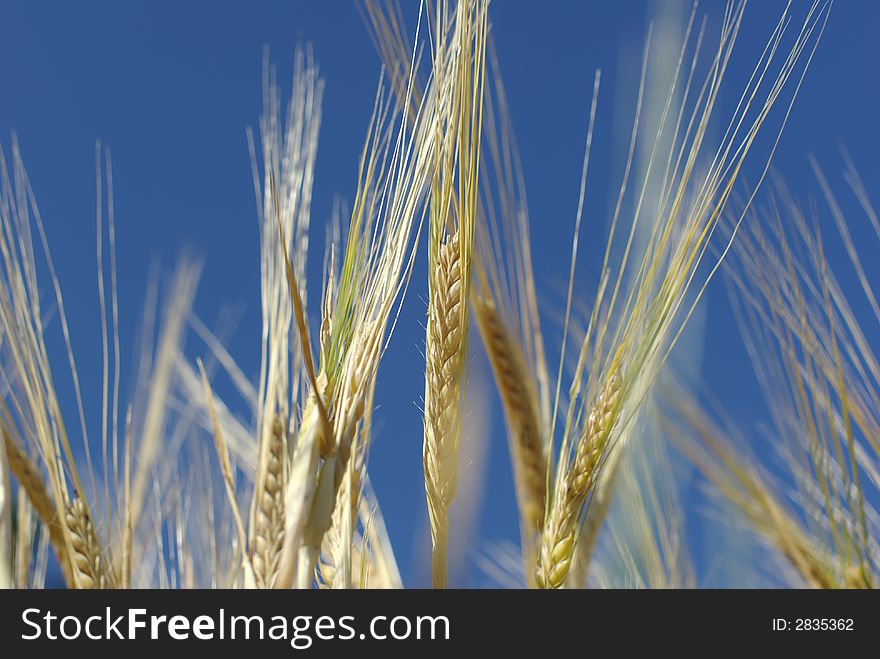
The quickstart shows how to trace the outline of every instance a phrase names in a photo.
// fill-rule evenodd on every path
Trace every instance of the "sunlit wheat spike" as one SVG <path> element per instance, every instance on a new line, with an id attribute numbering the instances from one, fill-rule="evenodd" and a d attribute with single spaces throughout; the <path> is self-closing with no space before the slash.
<path id="1" fill-rule="evenodd" d="M 479 179 L 487 25 L 487 3 L 482 0 L 462 0 L 453 7 L 451 3 L 438 2 L 435 23 L 434 75 L 437 137 L 435 142 L 434 169 L 431 184 L 428 259 L 429 296 L 426 347 L 424 443 L 423 448 L 426 491 L 432 539 L 432 584 L 439 589 L 447 586 L 447 550 L 449 530 L 449 509 L 456 492 L 462 408 L 465 390 L 469 324 L 469 306 Z"/>
<path id="2" fill-rule="evenodd" d="M 266 469 L 261 490 L 254 493 L 259 499 L 254 534 L 253 555 L 252 559 L 257 586 L 265 588 L 272 587 L 277 572 L 283 540 L 284 528 L 284 501 L 283 497 L 285 481 L 286 463 L 286 444 L 284 436 L 285 431 L 283 421 L 277 417 L 273 422 L 269 456 L 266 463 Z"/>
<path id="3" fill-rule="evenodd" d="M 482 215 L 476 231 L 475 248 L 476 254 L 474 291 L 471 297 L 473 309 L 503 405 L 516 487 L 525 569 L 531 580 L 537 534 L 543 526 L 547 482 L 550 402 L 549 379 L 532 263 L 529 220 L 523 173 L 499 65 L 493 50 L 489 49 L 494 81 L 486 88 L 484 138 L 486 154 L 481 196 Z"/>
<path id="4" fill-rule="evenodd" d="M 434 549 L 433 556 L 434 587 L 445 587 L 446 549 L 448 540 L 449 508 L 455 495 L 458 466 L 458 447 L 460 428 L 460 389 L 464 356 L 462 347 L 464 329 L 461 325 L 462 279 L 457 233 L 440 250 L 432 281 L 432 302 L 429 308 L 425 404 L 425 430 L 424 453 L 425 480 Z"/>
<path id="5" fill-rule="evenodd" d="M 581 516 L 595 484 L 610 435 L 618 421 L 620 413 L 621 376 L 616 370 L 600 391 L 590 413 L 584 434 L 578 440 L 572 463 L 552 500 L 542 536 L 537 569 L 537 584 L 543 588 L 559 588 L 564 585 L 574 554 L 580 528 Z"/>
<path id="6" fill-rule="evenodd" d="M 543 515 L 546 474 L 546 451 L 543 434 L 530 430 L 541 428 L 540 417 L 549 415 L 549 387 L 531 263 L 527 217 L 521 171 L 512 133 L 506 99 L 497 64 L 493 59 L 495 83 L 486 87 L 481 131 L 489 155 L 488 168 L 493 176 L 481 175 L 481 213 L 485 215 L 475 228 L 476 275 L 474 284 L 479 292 L 471 297 L 504 404 L 522 518 L 524 547 L 530 543 Z M 365 4 L 371 35 L 386 66 L 393 76 L 401 77 L 401 60 L 407 56 L 408 48 L 399 27 L 401 20 L 398 7 L 368 0 Z M 500 379 L 504 368 L 512 363 L 518 368 L 513 378 Z M 452 189 L 448 203 L 454 204 L 459 190 Z M 503 354 L 498 352 L 502 337 L 507 345 Z M 523 354 L 521 361 L 512 351 Z M 399 102 L 407 100 L 398 92 Z"/>
<path id="7" fill-rule="evenodd" d="M 288 286 L 287 266 L 291 268 L 297 281 L 299 297 L 304 307 L 307 303 L 306 261 L 308 253 L 312 189 L 322 111 L 324 81 L 320 77 L 310 48 L 298 47 L 294 64 L 293 87 L 286 114 L 282 114 L 281 93 L 274 68 L 265 60 L 263 112 L 260 123 L 262 169 L 258 166 L 255 146 L 251 137 L 251 153 L 260 224 L 260 259 L 263 333 L 258 398 L 256 405 L 258 437 L 258 460 L 255 479 L 255 494 L 250 513 L 250 539 L 257 551 L 257 534 L 266 532 L 261 522 L 268 479 L 274 479 L 283 489 L 287 464 L 282 460 L 282 478 L 268 472 L 275 453 L 283 455 L 288 452 L 287 427 L 281 436 L 276 432 L 278 423 L 288 426 L 294 437 L 298 432 L 295 410 L 303 401 L 302 343 L 290 339 L 295 312 Z M 265 578 L 270 582 L 275 579 L 266 573 Z M 284 240 L 283 250 L 278 240 Z M 283 512 L 283 505 L 276 512 Z"/>
<path id="8" fill-rule="evenodd" d="M 105 588 L 111 585 L 105 561 L 103 557 L 97 533 L 86 505 L 78 496 L 66 507 L 64 522 L 71 549 L 70 562 L 76 586 L 84 589 Z"/>

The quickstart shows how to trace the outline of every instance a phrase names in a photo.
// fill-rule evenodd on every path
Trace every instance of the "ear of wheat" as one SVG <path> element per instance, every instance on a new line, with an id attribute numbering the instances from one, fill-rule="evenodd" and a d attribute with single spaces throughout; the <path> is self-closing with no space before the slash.
<path id="1" fill-rule="evenodd" d="M 25 452 L 12 438 L 8 430 L 3 426 L 4 452 L 10 473 L 14 475 L 19 484 L 20 492 L 24 493 L 44 526 L 48 531 L 51 541 L 63 570 L 67 574 L 69 570 L 69 565 L 66 559 L 64 539 L 62 535 L 62 526 L 56 515 L 56 508 L 50 494 L 46 491 L 42 475 Z M 67 581 L 72 581 L 68 576 Z"/>
<path id="2" fill-rule="evenodd" d="M 321 332 L 321 364 L 311 364 L 306 327 L 299 312 L 297 323 L 304 362 L 312 390 L 292 460 L 285 500 L 285 529 L 280 570 L 280 583 L 294 583 L 305 588 L 313 582 L 325 535 L 330 528 L 339 488 L 344 479 L 359 426 L 363 423 L 366 408 L 389 333 L 389 321 L 408 283 L 414 257 L 411 236 L 420 232 L 422 210 L 433 145 L 434 107 L 429 103 L 421 104 L 414 113 L 414 124 L 408 132 L 404 120 L 398 122 L 381 84 L 362 157 L 357 190 L 341 265 L 325 288 L 324 315 Z M 296 272 L 287 263 L 288 288 L 296 307 L 302 307 L 297 298 Z"/>
<path id="3" fill-rule="evenodd" d="M 586 334 L 580 346 L 563 429 L 560 458 L 548 504 L 537 568 L 539 586 L 560 587 L 565 583 L 585 520 L 594 510 L 588 509 L 597 479 L 596 470 L 620 463 L 611 452 L 623 450 L 647 395 L 695 306 L 688 298 L 699 300 L 730 244 L 720 249 L 720 256 L 705 279 L 694 281 L 729 195 L 757 135 L 786 82 L 807 66 L 827 18 L 828 5 L 817 2 L 810 6 L 801 29 L 779 67 L 774 82 L 762 98 L 758 78 L 750 81 L 742 96 L 749 101 L 740 105 L 731 118 L 719 149 L 712 148 L 705 139 L 731 50 L 735 44 L 745 6 L 742 2 L 732 4 L 723 24 L 720 38 L 701 91 L 690 106 L 692 78 L 677 70 L 659 124 L 644 183 L 637 195 L 635 215 L 629 224 L 622 254 L 616 264 L 611 258 L 635 146 L 639 136 L 639 122 L 650 43 L 646 48 L 627 165 L 611 222 L 601 272 L 606 273 L 595 299 Z M 658 210 L 648 239 L 640 255 L 632 247 L 648 189 L 647 182 L 657 176 L 662 184 L 649 206 Z M 766 51 L 755 66 L 757 71 L 766 70 L 774 60 L 790 12 L 787 7 Z M 576 227 L 580 225 L 593 123 L 591 117 Z M 675 120 L 669 109 L 678 84 L 684 84 L 683 102 Z M 564 356 L 575 270 L 572 266 L 566 306 L 566 330 L 561 349 Z M 666 157 L 656 154 L 667 130 L 674 136 Z M 696 174 L 696 164 L 707 149 L 712 163 L 703 173 Z M 686 131 L 679 132 L 681 117 L 689 106 L 693 112 Z M 601 522 L 594 517 L 586 528 L 597 527 Z M 562 373 L 557 375 L 557 408 Z M 788 102 L 792 104 L 799 88 L 795 86 Z M 765 161 L 763 172 L 767 171 L 772 150 Z M 572 253 L 573 265 L 577 251 L 576 241 Z"/>
<path id="4" fill-rule="evenodd" d="M 728 270 L 734 304 L 753 365 L 773 418 L 773 431 L 783 452 L 785 480 L 780 484 L 772 473 L 762 473 L 740 458 L 727 436 L 730 432 L 691 405 L 681 415 L 700 440 L 699 464 L 717 486 L 744 514 L 758 534 L 768 539 L 802 582 L 814 587 L 870 587 L 876 583 L 880 562 L 875 542 L 876 514 L 865 488 L 875 487 L 879 450 L 876 438 L 880 423 L 876 411 L 880 397 L 878 361 L 852 307 L 855 294 L 845 295 L 826 256 L 822 234 L 780 179 L 765 206 L 752 210 L 753 222 L 738 244 Z M 818 164 L 812 161 L 815 174 L 869 309 L 878 317 L 873 291 L 835 194 Z M 845 177 L 874 229 L 879 225 L 857 172 L 848 158 Z"/>
<path id="5" fill-rule="evenodd" d="M 435 588 L 445 588 L 448 582 L 446 557 L 449 531 L 449 509 L 456 492 L 462 408 L 468 345 L 470 285 L 477 206 L 488 2 L 463 0 L 455 6 L 453 33 L 446 32 L 452 19 L 450 3 L 438 2 L 436 19 L 437 43 L 434 63 L 437 133 L 430 205 L 429 266 L 429 294 L 426 351 L 424 460 L 425 482 L 432 539 L 432 582 Z M 457 184 L 458 194 L 452 192 Z"/>
<path id="6" fill-rule="evenodd" d="M 65 574 L 72 579 L 70 586 L 108 586 L 106 557 L 102 558 L 92 516 L 79 494 L 85 491 L 78 473 L 57 398 L 46 350 L 35 275 L 36 271 L 31 222 L 38 230 L 54 287 L 80 414 L 87 459 L 91 463 L 79 386 L 60 289 L 45 239 L 42 222 L 18 150 L 18 145 L 13 143 L 14 189 L 10 177 L 5 155 L 1 156 L 2 188 L 0 192 L 0 217 L 3 229 L 0 245 L 3 285 L 0 295 L 0 330 L 8 344 L 10 382 L 13 388 L 7 398 L 12 402 L 4 407 L 4 444 L 12 441 L 10 434 L 18 430 L 34 447 L 44 464 L 50 483 L 48 491 L 61 532 L 55 539 L 63 543 L 56 548 L 57 554 L 66 558 Z M 26 477 L 32 486 L 29 492 L 36 492 L 36 469 L 30 468 Z M 68 511 L 70 484 L 79 502 L 76 508 Z M 45 503 L 34 499 L 35 508 L 47 507 Z M 22 475 L 28 462 L 21 462 Z M 81 569 L 89 566 L 88 574 Z M 21 451 L 16 457 L 27 455 Z"/>
<path id="7" fill-rule="evenodd" d="M 107 571 L 106 559 L 102 557 L 102 551 L 96 531 L 87 507 L 78 497 L 67 505 L 64 521 L 72 552 L 70 557 L 75 585 L 80 588 L 107 588 L 111 583 L 111 578 Z"/>
<path id="8" fill-rule="evenodd" d="M 285 491 L 288 473 L 289 426 L 296 432 L 297 425 L 291 414 L 298 402 L 303 378 L 300 343 L 288 341 L 294 310 L 289 292 L 284 253 L 288 255 L 299 286 L 298 294 L 306 306 L 307 290 L 305 272 L 310 221 L 310 202 L 321 112 L 323 85 L 309 51 L 298 50 L 294 69 L 294 87 L 285 125 L 281 123 L 280 98 L 273 70 L 264 72 L 264 113 L 261 123 L 263 167 L 263 190 L 261 210 L 262 289 L 264 337 L 258 406 L 259 451 L 250 521 L 250 533 L 257 584 L 265 588 L 276 584 L 285 532 Z M 286 243 L 284 251 L 278 248 L 279 232 Z M 260 198 L 255 165 L 255 188 Z"/>

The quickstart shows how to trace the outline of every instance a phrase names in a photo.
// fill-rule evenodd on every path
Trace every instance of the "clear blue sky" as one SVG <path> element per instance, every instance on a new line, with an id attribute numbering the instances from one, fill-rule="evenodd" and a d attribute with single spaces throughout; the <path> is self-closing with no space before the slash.
<path id="1" fill-rule="evenodd" d="M 268 44 L 281 81 L 288 82 L 296 41 L 310 41 L 327 84 L 312 209 L 317 239 L 336 193 L 352 198 L 358 159 L 380 66 L 355 5 L 341 0 L 302 2 L 153 2 L 5 2 L 0 12 L 0 133 L 17 132 L 63 285 L 83 381 L 100 382 L 99 321 L 94 266 L 94 143 L 99 139 L 112 148 L 116 199 L 123 347 L 132 347 L 150 265 L 159 259 L 167 268 L 184 248 L 204 257 L 205 267 L 196 310 L 210 324 L 226 304 L 243 314 L 230 348 L 248 373 L 256 373 L 259 357 L 259 298 L 258 237 L 245 127 L 256 125 L 260 113 L 262 48 Z M 491 18 L 525 169 L 538 277 L 552 301 L 565 279 L 593 70 L 604 69 L 592 185 L 605 196 L 607 167 L 618 163 L 602 133 L 612 130 L 615 98 L 634 94 L 633 61 L 639 58 L 653 2 L 518 2 L 495 0 Z M 839 165 L 838 144 L 847 146 L 875 201 L 880 201 L 878 42 L 876 35 L 880 4 L 851 0 L 836 1 L 827 30 L 774 163 L 800 195 L 816 192 L 805 156 L 812 151 L 832 174 Z M 422 309 L 421 286 L 410 296 L 391 351 L 380 372 L 378 430 L 371 471 L 405 577 L 420 584 L 417 555 L 425 525 L 421 473 Z M 740 419 L 761 413 L 752 378 L 721 286 L 714 286 L 709 299 L 705 364 L 709 382 Z M 490 413 L 492 427 L 487 490 L 479 521 L 478 543 L 518 536 L 501 414 L 493 395 Z M 749 6 L 731 76 L 741 77 L 760 52 L 784 3 L 767 1 Z M 99 386 L 85 392 L 88 409 L 99 410 Z M 717 18 L 724 3 L 707 0 L 701 10 Z M 604 222 L 601 198 L 596 216 Z"/>

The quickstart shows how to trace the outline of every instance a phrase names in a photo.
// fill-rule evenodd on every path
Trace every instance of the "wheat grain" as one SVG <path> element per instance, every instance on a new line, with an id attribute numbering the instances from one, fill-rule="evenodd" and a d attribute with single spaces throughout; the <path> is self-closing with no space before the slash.
<path id="1" fill-rule="evenodd" d="M 621 389 L 621 375 L 616 370 L 608 379 L 597 397 L 589 416 L 584 435 L 579 439 L 572 464 L 561 481 L 562 487 L 560 492 L 555 493 L 542 536 L 537 571 L 537 584 L 543 588 L 559 588 L 564 585 L 576 547 L 584 507 L 593 490 L 608 443 L 609 438 L 619 418 L 619 400 Z"/>
<path id="2" fill-rule="evenodd" d="M 277 573 L 284 536 L 284 501 L 285 449 L 286 445 L 283 421 L 277 416 L 272 424 L 269 455 L 266 465 L 261 489 L 254 494 L 259 498 L 255 523 L 253 551 L 253 561 L 255 578 L 258 588 L 272 588 Z"/>
<path id="3" fill-rule="evenodd" d="M 111 584 L 106 570 L 106 563 L 103 559 L 97 533 L 87 506 L 81 498 L 77 497 L 66 507 L 64 518 L 64 524 L 72 552 L 70 559 L 70 563 L 76 586 L 83 589 L 106 588 Z"/>
<path id="4" fill-rule="evenodd" d="M 425 403 L 425 426 L 424 457 L 425 481 L 433 542 L 432 571 L 434 587 L 446 587 L 446 554 L 448 539 L 449 509 L 456 491 L 461 420 L 460 398 L 464 356 L 463 351 L 464 330 L 462 320 L 462 274 L 457 232 L 440 249 L 436 267 L 433 274 L 428 332 Z"/>

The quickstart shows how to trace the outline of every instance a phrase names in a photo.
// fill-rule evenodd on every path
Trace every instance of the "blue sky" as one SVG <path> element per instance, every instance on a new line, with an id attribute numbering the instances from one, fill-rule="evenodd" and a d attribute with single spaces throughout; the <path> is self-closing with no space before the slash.
<path id="1" fill-rule="evenodd" d="M 133 346 L 150 266 L 158 261 L 168 269 L 185 249 L 204 258 L 205 268 L 195 308 L 210 325 L 224 307 L 242 314 L 229 348 L 248 373 L 256 373 L 259 357 L 259 298 L 258 235 L 245 129 L 256 124 L 260 113 L 262 48 L 268 46 L 282 82 L 288 82 L 296 43 L 311 42 L 326 85 L 313 206 L 313 227 L 329 218 L 335 194 L 351 197 L 380 65 L 355 5 L 344 0 L 304 2 L 10 2 L 0 10 L 0 133 L 17 133 L 61 277 L 83 381 L 100 381 L 100 331 L 94 267 L 94 144 L 99 138 L 112 149 L 118 233 L 121 333 L 124 348 Z M 615 110 L 635 94 L 638 60 L 655 2 L 516 2 L 496 0 L 491 7 L 491 20 L 523 161 L 532 223 L 536 272 L 552 306 L 565 281 L 594 69 L 604 70 L 590 187 L 596 191 L 595 219 L 602 224 L 609 187 L 608 169 L 620 164 L 614 149 Z M 823 39 L 774 162 L 800 196 L 817 193 L 805 156 L 813 152 L 833 177 L 840 165 L 838 145 L 846 145 L 873 198 L 880 201 L 880 152 L 877 25 L 880 9 L 874 2 L 836 1 Z M 377 436 L 371 471 L 405 577 L 417 585 L 423 578 L 418 562 L 426 522 L 421 477 L 421 426 L 423 286 L 409 297 L 395 339 L 380 372 Z M 708 300 L 704 368 L 708 383 L 739 419 L 761 415 L 761 405 L 722 286 L 713 286 Z M 516 515 L 500 410 L 492 393 L 487 413 L 491 430 L 486 494 L 479 514 L 477 542 L 516 537 Z M 741 79 L 757 58 L 784 3 L 767 1 L 749 5 L 730 79 Z M 707 0 L 699 10 L 717 19 L 724 3 Z M 87 409 L 99 410 L 99 387 L 85 391 Z M 320 251 L 311 265 L 320 269 Z"/>

